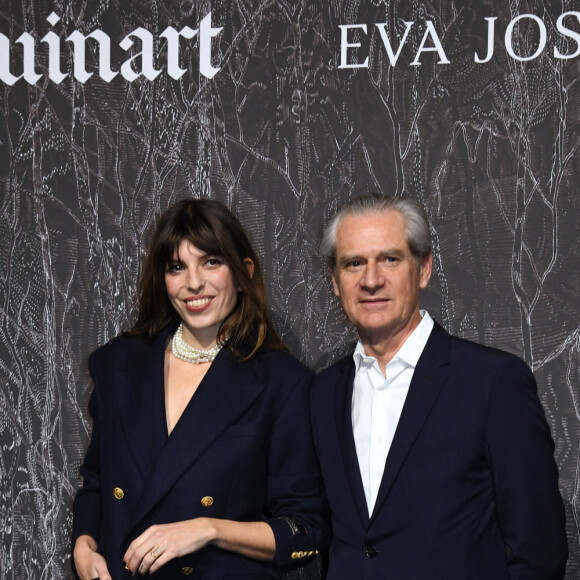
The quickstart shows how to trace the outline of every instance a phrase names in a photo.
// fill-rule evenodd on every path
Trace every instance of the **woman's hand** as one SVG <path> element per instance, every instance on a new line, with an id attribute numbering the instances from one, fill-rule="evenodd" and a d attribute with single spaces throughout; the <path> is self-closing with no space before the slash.
<path id="1" fill-rule="evenodd" d="M 124 562 L 131 573 L 143 574 L 156 571 L 172 559 L 198 551 L 210 543 L 220 548 L 260 560 L 273 560 L 276 548 L 274 535 L 271 527 L 266 522 L 241 522 L 211 518 L 198 518 L 190 520 L 151 526 L 131 543 L 124 557 Z"/>
<path id="2" fill-rule="evenodd" d="M 216 529 L 211 518 L 197 518 L 195 519 L 172 523 L 151 526 L 131 543 L 123 558 L 126 566 L 133 574 L 137 573 L 142 575 L 148 572 L 152 573 L 156 571 L 172 559 L 197 551 L 216 538 Z"/>
<path id="3" fill-rule="evenodd" d="M 78 574 L 82 580 L 112 580 L 105 559 L 97 551 L 97 546 L 95 541 L 91 536 L 83 535 L 77 539 L 73 553 L 74 564 Z"/>

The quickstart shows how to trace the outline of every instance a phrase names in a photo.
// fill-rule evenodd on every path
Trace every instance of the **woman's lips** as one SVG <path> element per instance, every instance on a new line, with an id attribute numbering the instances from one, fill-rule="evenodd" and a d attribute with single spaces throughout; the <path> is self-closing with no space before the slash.
<path id="1" fill-rule="evenodd" d="M 213 299 L 212 297 L 199 297 L 195 298 L 189 298 L 184 301 L 188 310 L 193 311 L 198 311 L 203 310 L 210 304 Z"/>

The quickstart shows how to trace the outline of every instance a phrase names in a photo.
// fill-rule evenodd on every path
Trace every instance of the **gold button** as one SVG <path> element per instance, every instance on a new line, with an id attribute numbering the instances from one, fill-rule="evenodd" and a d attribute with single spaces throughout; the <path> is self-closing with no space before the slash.
<path id="1" fill-rule="evenodd" d="M 186 566 L 181 569 L 181 573 L 184 575 L 189 575 L 193 574 L 193 568 L 188 566 Z"/>
<path id="2" fill-rule="evenodd" d="M 204 507 L 209 507 L 213 505 L 214 501 L 212 497 L 210 496 L 206 496 L 201 499 L 201 505 Z"/>
<path id="3" fill-rule="evenodd" d="M 114 497 L 119 500 L 123 499 L 124 497 L 124 492 L 121 488 L 117 487 L 113 490 Z"/>

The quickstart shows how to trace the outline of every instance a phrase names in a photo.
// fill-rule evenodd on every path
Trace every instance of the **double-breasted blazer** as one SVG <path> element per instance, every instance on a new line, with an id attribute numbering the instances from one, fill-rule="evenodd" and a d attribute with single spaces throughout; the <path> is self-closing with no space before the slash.
<path id="1" fill-rule="evenodd" d="M 130 542 L 151 525 L 186 520 L 202 516 L 245 521 L 265 521 L 272 527 L 276 542 L 275 562 L 260 562 L 210 545 L 197 552 L 171 561 L 151 577 L 166 578 L 190 577 L 201 580 L 278 578 L 290 564 L 295 564 L 324 548 L 328 540 L 328 525 L 322 497 L 320 474 L 313 449 L 309 413 L 309 388 L 314 374 L 286 352 L 261 351 L 248 362 L 239 363 L 226 346 L 220 351 L 172 432 L 168 437 L 164 398 L 164 359 L 171 328 L 164 330 L 150 343 L 127 337 L 117 337 L 90 355 L 89 368 L 95 386 L 88 407 L 94 423 L 90 444 L 81 471 L 85 483 L 75 497 L 73 509 L 73 545 L 80 534 L 93 535 L 114 579 L 129 577 L 121 560 Z"/>
<path id="2" fill-rule="evenodd" d="M 329 555 L 329 580 L 554 580 L 563 578 L 567 553 L 563 504 L 558 489 L 558 475 L 553 455 L 553 442 L 537 395 L 534 377 L 525 363 L 512 355 L 450 336 L 436 323 L 416 367 L 387 459 L 373 514 L 368 513 L 353 437 L 351 410 L 355 366 L 351 355 L 317 376 L 312 388 L 312 416 L 315 441 L 332 516 L 333 537 Z"/>

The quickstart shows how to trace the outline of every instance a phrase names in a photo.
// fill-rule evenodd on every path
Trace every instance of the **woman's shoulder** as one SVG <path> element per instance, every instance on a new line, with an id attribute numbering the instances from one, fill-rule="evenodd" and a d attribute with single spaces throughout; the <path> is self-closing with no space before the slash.
<path id="1" fill-rule="evenodd" d="M 287 376 L 292 377 L 297 380 L 305 379 L 312 380 L 315 373 L 293 355 L 289 352 L 264 348 L 259 350 L 257 354 L 253 357 L 255 365 L 267 373 L 273 373 L 281 377 Z"/>
<path id="2" fill-rule="evenodd" d="M 167 336 L 168 332 L 165 330 L 159 333 L 154 339 L 150 341 L 129 335 L 121 334 L 109 340 L 90 354 L 89 359 L 90 364 L 99 364 L 104 363 L 108 365 L 113 365 L 119 361 L 125 362 L 132 359 L 141 359 L 150 355 L 158 346 L 159 341 L 163 341 Z"/>

